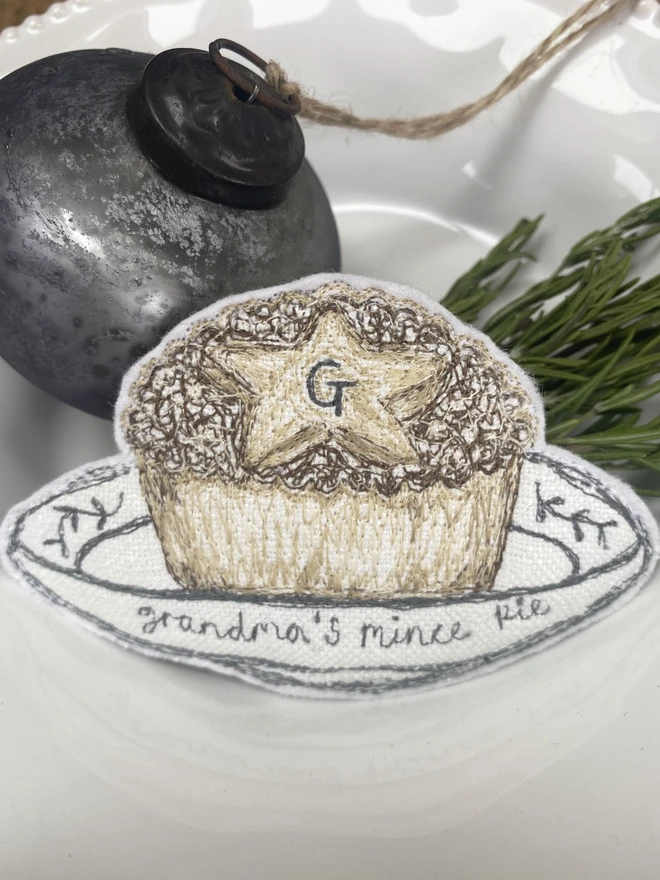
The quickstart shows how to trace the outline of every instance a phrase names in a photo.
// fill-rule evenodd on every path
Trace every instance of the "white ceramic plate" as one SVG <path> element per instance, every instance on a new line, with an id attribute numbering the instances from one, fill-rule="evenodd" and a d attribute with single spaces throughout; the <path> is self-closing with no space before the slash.
<path id="1" fill-rule="evenodd" d="M 10 878 L 269 878 L 459 878 L 651 878 L 657 876 L 660 773 L 660 579 L 623 610 L 575 638 L 499 673 L 427 695 L 345 704 L 288 700 L 211 674 L 136 657 L 69 624 L 3 580 L 0 620 L 0 876 Z M 439 298 L 450 282 L 521 216 L 546 213 L 541 272 L 574 240 L 660 189 L 660 8 L 655 0 L 641 0 L 634 13 L 594 36 L 489 113 L 437 143 L 413 144 L 319 128 L 307 130 L 308 153 L 338 210 L 346 271 L 406 281 Z M 578 4 L 576 0 L 174 0 L 69 0 L 0 38 L 2 74 L 40 56 L 76 48 L 117 46 L 154 52 L 173 45 L 205 46 L 214 37 L 228 36 L 281 63 L 321 96 L 351 102 L 357 111 L 372 114 L 414 114 L 452 107 L 484 93 Z M 109 426 L 54 402 L 0 364 L 0 507 L 5 509 L 66 469 L 113 452 Z"/>

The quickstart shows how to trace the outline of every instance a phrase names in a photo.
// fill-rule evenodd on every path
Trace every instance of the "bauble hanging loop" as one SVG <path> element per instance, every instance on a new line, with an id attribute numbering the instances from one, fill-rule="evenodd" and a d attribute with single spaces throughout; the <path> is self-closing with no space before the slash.
<path id="1" fill-rule="evenodd" d="M 245 103 L 252 103 L 256 100 L 270 109 L 292 116 L 298 115 L 301 111 L 301 104 L 300 99 L 295 93 L 285 98 L 270 85 L 265 79 L 262 85 L 258 83 L 253 85 L 247 77 L 243 75 L 238 67 L 222 55 L 222 49 L 226 49 L 240 55 L 265 73 L 268 67 L 268 62 L 240 44 L 228 39 L 218 39 L 210 44 L 209 51 L 214 62 L 227 77 L 238 87 L 250 95 Z"/>

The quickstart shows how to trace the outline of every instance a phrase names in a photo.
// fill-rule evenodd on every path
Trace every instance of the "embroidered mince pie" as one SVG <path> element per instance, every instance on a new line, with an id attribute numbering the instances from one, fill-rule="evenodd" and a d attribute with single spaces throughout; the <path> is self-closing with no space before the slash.
<path id="1" fill-rule="evenodd" d="M 374 598 L 490 590 L 500 562 L 516 496 L 524 452 L 537 438 L 537 418 L 527 393 L 505 365 L 474 337 L 458 334 L 442 315 L 376 288 L 357 290 L 345 283 L 329 283 L 313 292 L 291 291 L 231 304 L 211 318 L 199 322 L 143 365 L 123 411 L 122 430 L 136 457 L 142 486 L 170 573 L 183 587 L 265 593 Z"/>

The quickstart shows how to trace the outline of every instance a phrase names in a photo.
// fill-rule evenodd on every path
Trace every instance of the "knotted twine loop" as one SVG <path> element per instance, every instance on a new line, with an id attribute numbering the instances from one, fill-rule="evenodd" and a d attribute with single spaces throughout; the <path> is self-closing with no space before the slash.
<path id="1" fill-rule="evenodd" d="M 567 18 L 502 80 L 499 85 L 480 99 L 447 112 L 408 119 L 384 118 L 363 118 L 335 105 L 320 101 L 305 92 L 298 82 L 290 80 L 281 65 L 271 59 L 265 67 L 265 79 L 286 100 L 297 95 L 301 104 L 301 117 L 323 125 L 344 127 L 412 140 L 432 139 L 464 125 L 511 93 L 560 52 L 600 25 L 611 19 L 620 11 L 633 8 L 638 0 L 588 0 L 572 15 Z"/>

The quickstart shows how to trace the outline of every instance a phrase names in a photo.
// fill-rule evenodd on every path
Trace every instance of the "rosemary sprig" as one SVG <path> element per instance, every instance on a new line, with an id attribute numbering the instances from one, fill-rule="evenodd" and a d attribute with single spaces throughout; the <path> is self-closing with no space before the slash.
<path id="1" fill-rule="evenodd" d="M 522 220 L 484 258 L 454 283 L 442 303 L 459 317 L 479 326 L 537 380 L 545 399 L 548 440 L 605 467 L 660 473 L 660 417 L 645 417 L 641 405 L 660 394 L 660 274 L 645 281 L 630 276 L 632 256 L 640 244 L 660 235 L 660 199 L 655 199 L 630 210 L 609 227 L 586 236 L 571 249 L 554 272 L 480 323 L 483 310 L 500 296 L 523 263 L 533 257 L 525 250 L 541 219 Z"/>
<path id="2" fill-rule="evenodd" d="M 455 282 L 443 299 L 443 305 L 463 320 L 473 324 L 481 311 L 498 297 L 507 286 L 527 259 L 534 259 L 533 255 L 525 251 L 525 246 L 535 232 L 542 218 L 539 217 L 532 221 L 524 219 L 519 221 L 514 228 L 493 247 L 484 259 L 480 260 L 465 274 Z M 491 279 L 497 279 L 492 283 L 488 283 Z"/>

